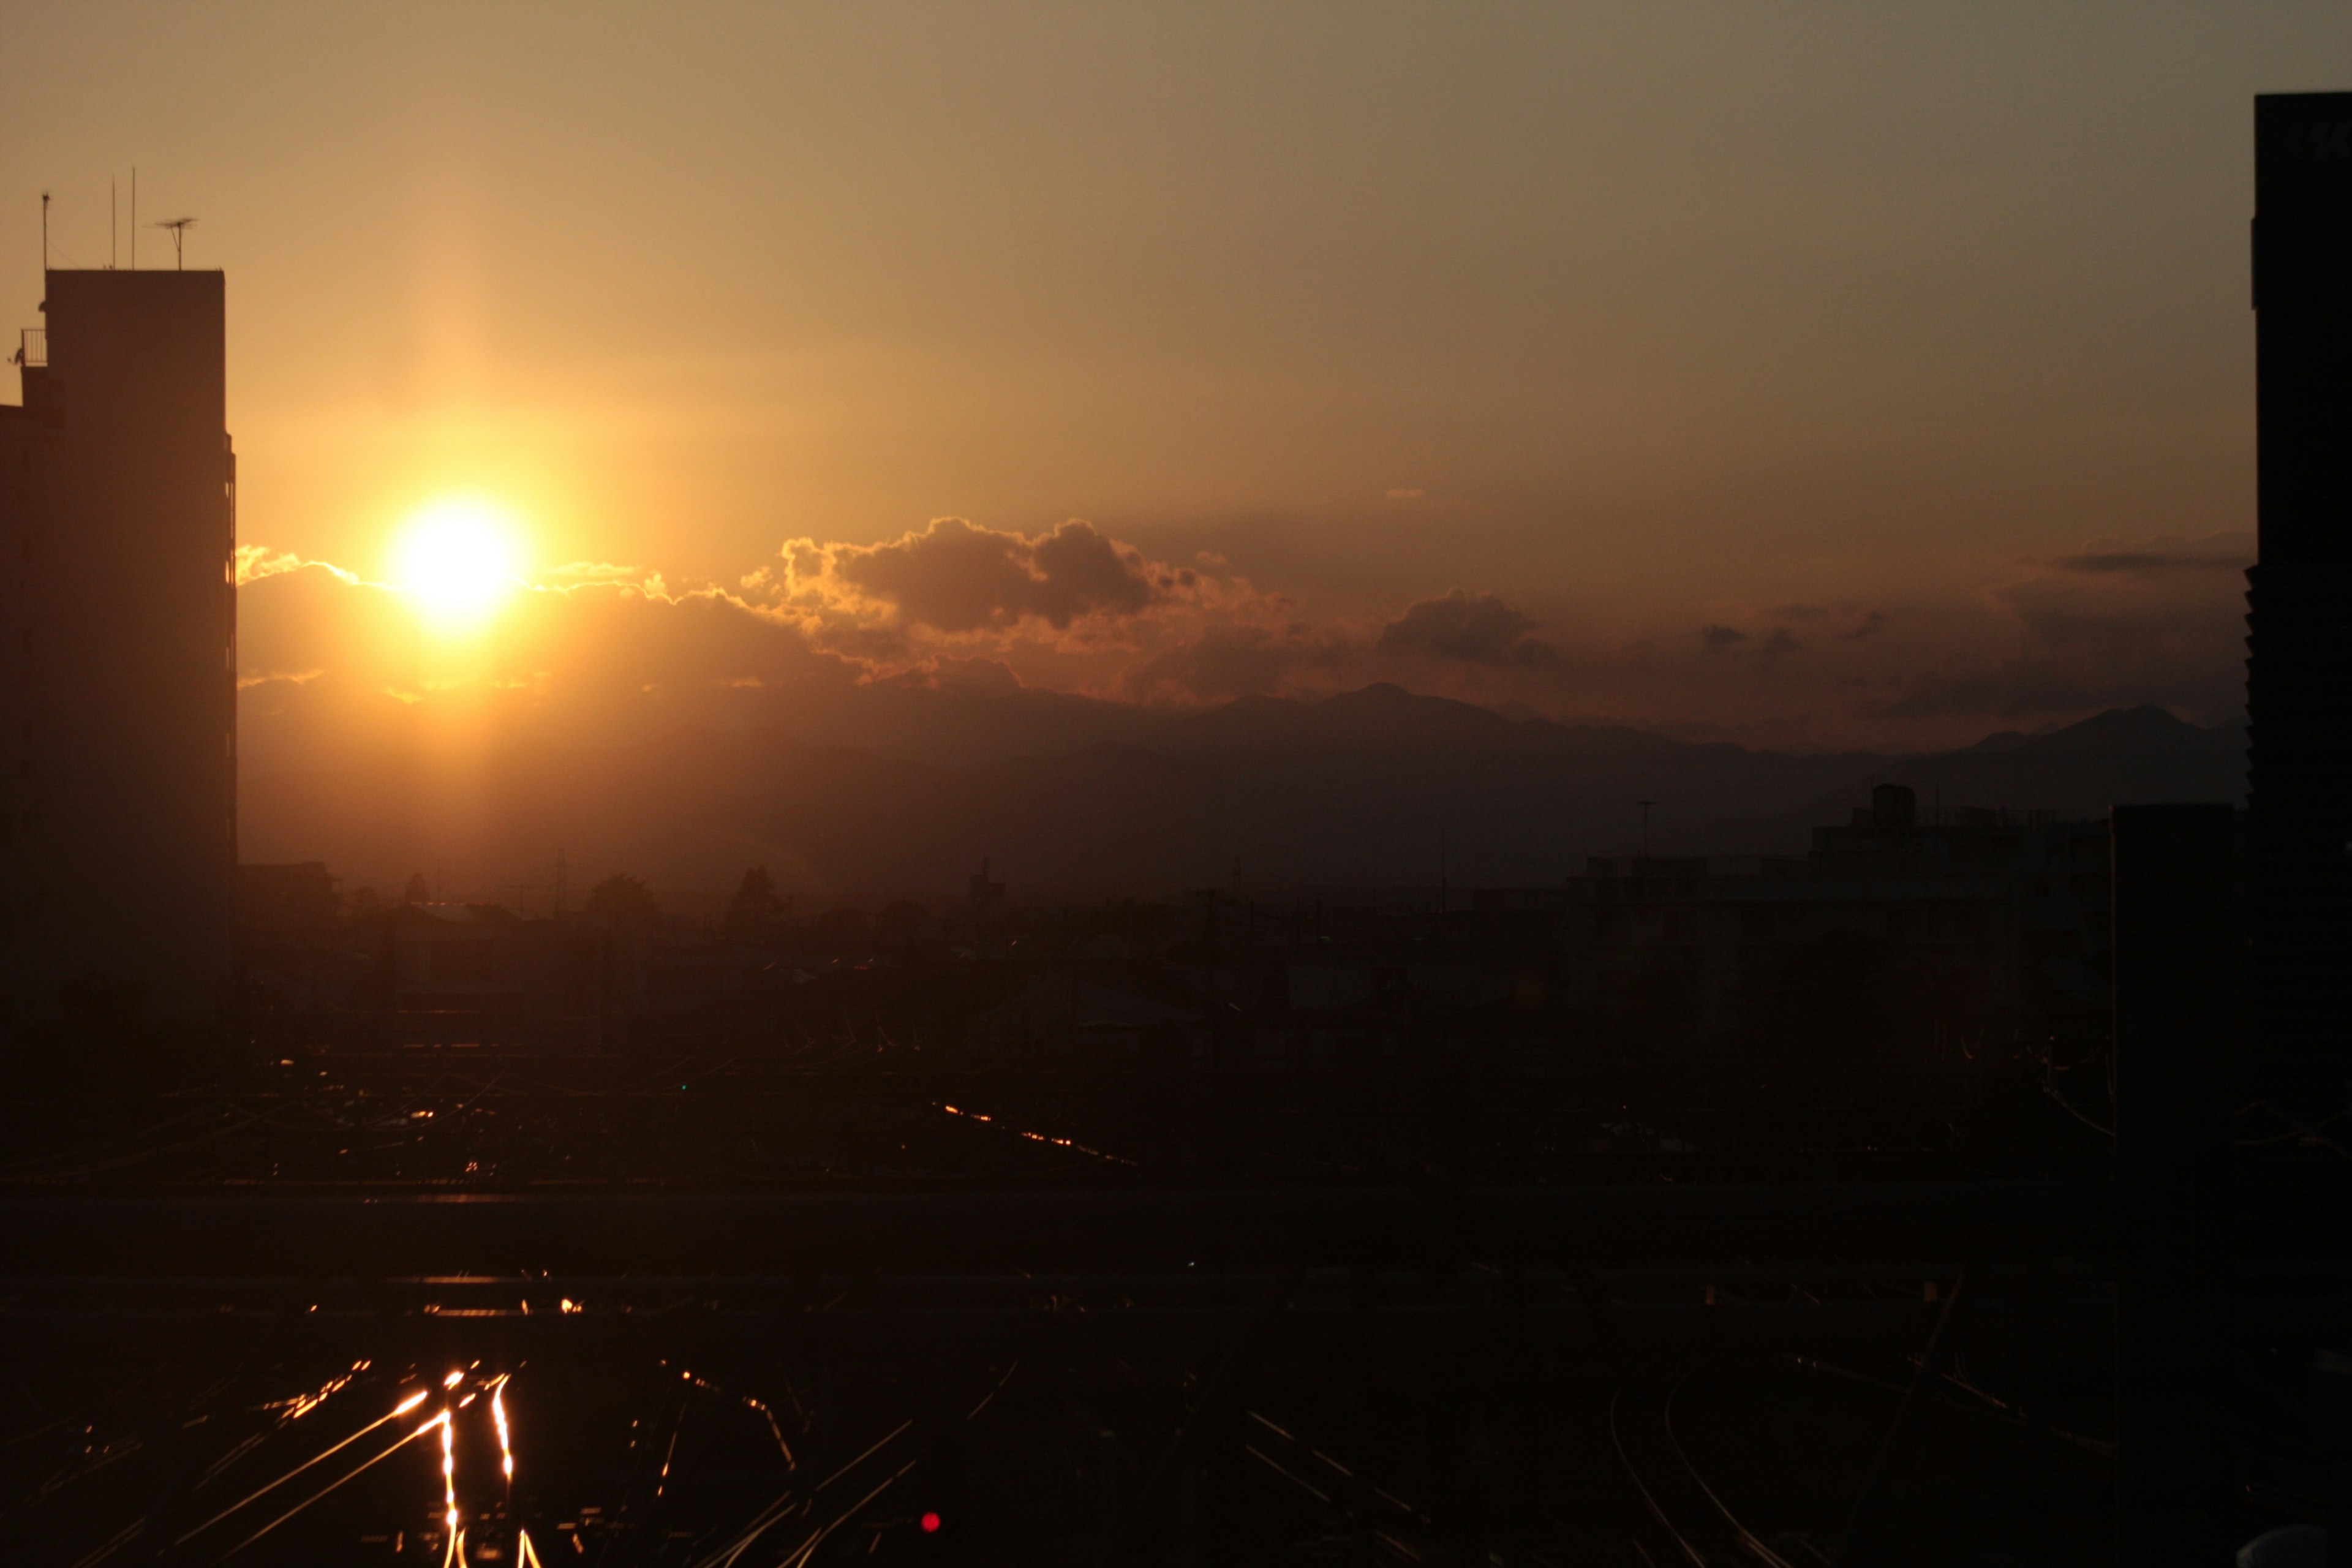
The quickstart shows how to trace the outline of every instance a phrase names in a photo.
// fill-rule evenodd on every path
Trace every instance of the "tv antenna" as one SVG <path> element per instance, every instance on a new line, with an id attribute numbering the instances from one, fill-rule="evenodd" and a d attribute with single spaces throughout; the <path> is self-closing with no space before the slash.
<path id="1" fill-rule="evenodd" d="M 158 222 L 148 226 L 170 231 L 174 243 L 175 261 L 175 269 L 184 269 L 183 247 L 185 229 L 198 221 L 194 216 L 185 216 L 176 219 Z"/>
<path id="2" fill-rule="evenodd" d="M 48 220 L 51 194 L 45 189 L 41 194 L 41 210 L 43 253 L 43 267 L 45 271 L 48 268 L 50 253 L 48 235 Z"/>

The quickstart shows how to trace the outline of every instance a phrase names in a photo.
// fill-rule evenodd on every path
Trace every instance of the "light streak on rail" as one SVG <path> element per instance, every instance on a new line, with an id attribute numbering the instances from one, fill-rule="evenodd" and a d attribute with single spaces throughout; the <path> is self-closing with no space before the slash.
<path id="1" fill-rule="evenodd" d="M 747 1394 L 733 1394 L 693 1373 L 690 1368 L 681 1368 L 681 1379 L 699 1390 L 709 1392 L 722 1399 L 733 1399 L 763 1417 L 788 1468 L 797 1468 L 797 1462 L 772 1407 L 757 1397 Z"/>
<path id="2" fill-rule="evenodd" d="M 463 1537 L 454 1484 L 455 1466 L 455 1424 L 450 1411 L 446 1410 L 436 1418 L 441 1427 L 442 1463 L 445 1494 L 445 1517 L 447 1542 L 445 1557 L 445 1568 L 463 1561 Z M 453 1373 L 452 1380 L 460 1375 Z"/>
<path id="3" fill-rule="evenodd" d="M 384 1415 L 228 1507 L 177 1539 L 173 1544 L 181 1545 L 284 1484 L 371 1433 L 413 1411 L 428 1397 L 429 1390 L 418 1390 Z"/>
<path id="4" fill-rule="evenodd" d="M 935 1108 L 949 1114 L 1000 1127 L 1004 1131 L 1031 1142 L 1066 1149 L 1110 1163 L 1134 1167 L 1138 1162 L 1086 1145 L 1066 1137 L 1059 1137 L 1017 1128 L 997 1121 L 990 1115 L 933 1101 Z"/>
<path id="5" fill-rule="evenodd" d="M 448 1413 L 444 1411 L 339 1478 L 251 1534 L 223 1555 L 222 1562 L 241 1551 L 290 1519 L 414 1441 L 438 1426 L 446 1426 L 449 1420 Z"/>
<path id="6" fill-rule="evenodd" d="M 368 1369 L 372 1363 L 363 1359 L 354 1363 L 349 1371 L 331 1380 L 318 1389 L 283 1400 L 266 1402 L 261 1408 L 279 1413 L 282 1421 L 290 1422 L 299 1420 L 324 1404 L 336 1393 L 351 1384 L 357 1374 Z"/>
<path id="7" fill-rule="evenodd" d="M 503 1402 L 503 1388 L 507 1380 L 503 1374 L 492 1388 L 491 1409 L 499 1445 L 502 1468 L 505 1479 L 510 1489 L 514 1475 L 514 1462 L 511 1448 L 509 1426 Z"/>

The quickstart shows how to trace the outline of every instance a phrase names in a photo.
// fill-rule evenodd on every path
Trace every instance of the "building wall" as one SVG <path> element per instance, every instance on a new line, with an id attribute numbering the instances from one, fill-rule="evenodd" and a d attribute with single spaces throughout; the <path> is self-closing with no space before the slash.
<path id="1" fill-rule="evenodd" d="M 46 278 L 47 365 L 27 365 L 16 453 L 26 490 L 13 518 L 21 584 L 5 634 L 18 673 L 16 860 L 6 899 L 16 916 L 10 1011 L 30 1023 L 60 1016 L 65 989 L 155 1019 L 204 1024 L 218 1017 L 230 984 L 235 863 L 234 460 L 225 426 L 224 278 L 219 272 L 50 271 Z"/>
<path id="2" fill-rule="evenodd" d="M 2272 95 L 2257 99 L 2254 256 L 2258 399 L 2259 563 L 2249 574 L 2250 794 L 2256 888 L 2254 1003 L 2258 1037 L 2272 1053 L 2314 1059 L 2318 1083 L 2342 1089 L 2342 1056 L 2352 1044 L 2343 982 L 2352 958 L 2352 302 L 2344 281 L 2352 264 L 2352 163 L 2338 152 L 2352 131 L 2352 93 Z"/>
<path id="3" fill-rule="evenodd" d="M 24 406 L 0 406 L 0 1003 L 5 1009 L 0 1026 L 19 1010 L 20 994 L 27 976 L 25 954 L 42 898 L 35 873 L 33 847 L 39 826 L 31 733 L 35 693 L 30 678 L 32 655 L 32 553 L 37 538 L 35 449 L 46 429 Z"/>

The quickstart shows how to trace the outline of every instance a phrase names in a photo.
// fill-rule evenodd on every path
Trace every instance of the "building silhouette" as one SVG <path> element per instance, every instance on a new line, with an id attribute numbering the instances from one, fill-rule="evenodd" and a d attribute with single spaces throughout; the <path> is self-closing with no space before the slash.
<path id="1" fill-rule="evenodd" d="M 2103 820 L 2067 820 L 2049 811 L 1959 810 L 1949 822 L 1922 823 L 1911 788 L 1883 784 L 1846 824 L 1816 827 L 1806 857 L 1596 858 L 1562 889 L 1481 893 L 1482 904 L 1549 894 L 1572 913 L 1562 942 L 1568 994 L 1580 1005 L 1654 1050 L 1695 1050 L 1756 1037 L 1779 1023 L 1822 1036 L 1832 1015 L 1853 1012 L 1869 992 L 1876 1050 L 1965 1035 L 1979 1038 L 2102 1026 L 2110 976 L 2108 825 Z"/>
<path id="2" fill-rule="evenodd" d="M 84 1017 L 199 1026 L 218 1020 L 229 998 L 236 854 L 235 466 L 225 422 L 224 276 L 218 271 L 48 270 L 41 328 L 26 330 L 19 353 L 24 401 L 0 409 L 1 647 L 7 662 L 5 767 L 1 767 L 0 931 L 5 931 L 5 995 L 11 1026 L 37 1030 Z"/>
<path id="3" fill-rule="evenodd" d="M 2352 262 L 2352 93 L 2269 95 L 2256 99 L 2256 213 L 2253 234 L 2253 303 L 2257 312 L 2259 553 L 2249 577 L 2250 797 L 2255 894 L 2252 1012 L 2257 1041 L 2282 1066 L 2298 1060 L 2326 1074 L 2346 1047 L 2345 975 L 2352 972 L 2352 298 L 2345 285 Z"/>

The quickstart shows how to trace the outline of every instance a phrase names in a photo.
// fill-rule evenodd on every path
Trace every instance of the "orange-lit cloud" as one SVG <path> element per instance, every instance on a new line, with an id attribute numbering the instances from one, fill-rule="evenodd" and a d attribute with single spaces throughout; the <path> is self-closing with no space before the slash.
<path id="1" fill-rule="evenodd" d="M 1993 728 L 2063 722 L 2105 707 L 2157 701 L 2210 723 L 2237 711 L 2240 536 L 2093 540 L 2077 551 L 2011 567 L 1971 592 L 1893 603 L 1721 604 L 1697 632 L 1664 625 L 1637 637 L 1542 619 L 1501 593 L 1459 586 L 1407 603 L 1387 616 L 1319 616 L 1208 564 L 1175 567 L 1083 522 L 1030 536 L 945 520 L 879 545 L 797 541 L 740 587 L 677 587 L 641 566 L 575 562 L 514 595 L 478 639 L 455 647 L 427 636 L 397 591 L 329 564 L 256 547 L 242 553 L 240 675 L 248 770 L 324 745 L 367 746 L 459 723 L 471 733 L 582 744 L 649 738 L 684 724 L 719 724 L 920 752 L 931 743 L 894 718 L 918 692 L 968 704 L 1071 700 L 1184 707 L 1259 693 L 1308 698 L 1384 680 L 1516 711 L 1633 723 L 1679 734 L 1807 748 L 1958 744 Z M 953 742 L 959 754 L 989 754 L 996 746 L 979 719 Z"/>
<path id="2" fill-rule="evenodd" d="M 1033 536 L 986 529 L 957 518 L 940 518 L 922 531 L 874 545 L 822 544 L 804 538 L 785 544 L 781 577 L 764 576 L 793 605 L 857 617 L 880 616 L 904 626 L 950 634 L 1010 629 L 1034 620 L 1060 632 L 1084 617 L 1130 617 L 1200 585 L 1195 569 L 1152 563 L 1139 550 L 1113 542 L 1084 520 L 1072 519 L 1050 531 Z"/>
<path id="3" fill-rule="evenodd" d="M 1478 665 L 1532 666 L 1558 662 L 1558 649 L 1532 636 L 1538 624 L 1496 595 L 1453 589 L 1444 596 L 1416 603 L 1381 629 L 1377 646 L 1382 652 Z"/>

